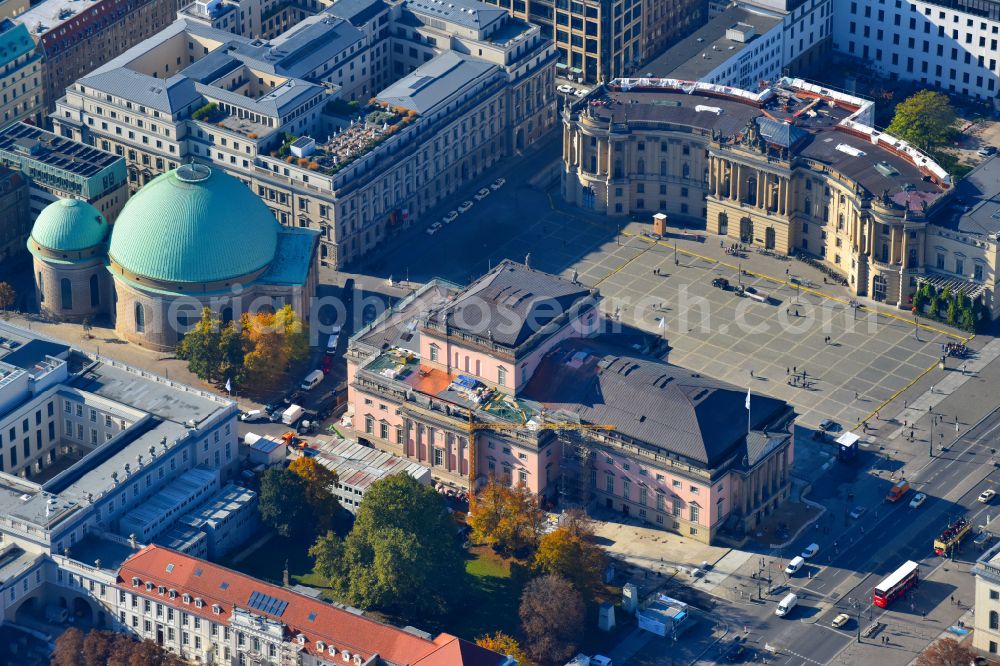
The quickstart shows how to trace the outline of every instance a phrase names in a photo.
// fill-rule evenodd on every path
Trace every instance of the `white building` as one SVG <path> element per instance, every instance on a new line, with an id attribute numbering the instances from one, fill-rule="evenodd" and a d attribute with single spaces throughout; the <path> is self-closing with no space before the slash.
<path id="1" fill-rule="evenodd" d="M 378 480 L 394 474 L 406 473 L 425 485 L 431 485 L 431 470 L 421 464 L 360 444 L 355 441 L 325 438 L 316 438 L 314 446 L 317 450 L 316 461 L 336 473 L 339 479 L 333 490 L 343 507 L 352 513 L 356 512 L 371 484 Z"/>
<path id="2" fill-rule="evenodd" d="M 213 470 L 223 479 L 237 472 L 236 407 L 232 401 L 102 358 L 91 356 L 5 323 L 0 324 L 0 537 L 5 548 L 0 556 L 0 618 L 14 622 L 23 615 L 43 616 L 49 608 L 80 616 L 83 622 L 109 626 L 104 607 L 113 602 L 110 590 L 118 564 L 135 551 L 139 543 L 117 535 L 124 517 L 190 470 L 199 467 Z"/>
<path id="3" fill-rule="evenodd" d="M 956 0 L 948 2 L 929 2 L 918 0 L 895 0 L 891 3 L 878 0 L 835 0 L 833 49 L 856 59 L 874 72 L 888 78 L 910 80 L 951 92 L 987 100 L 996 100 L 1000 73 L 998 43 L 1000 39 L 1000 3 L 996 0 Z"/>
<path id="4" fill-rule="evenodd" d="M 787 72 L 799 73 L 813 69 L 822 59 L 830 40 L 831 0 L 811 0 L 796 4 L 790 2 L 762 0 L 758 2 L 740 2 L 732 4 L 711 18 L 707 24 L 641 68 L 644 76 L 706 82 L 748 90 L 758 90 L 764 82 L 773 82 Z"/>

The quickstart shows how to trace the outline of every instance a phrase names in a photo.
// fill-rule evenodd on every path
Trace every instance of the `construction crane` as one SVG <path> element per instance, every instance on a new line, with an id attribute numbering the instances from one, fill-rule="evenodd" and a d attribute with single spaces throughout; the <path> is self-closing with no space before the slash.
<path id="1" fill-rule="evenodd" d="M 519 423 L 489 423 L 474 420 L 473 410 L 469 410 L 467 422 L 465 428 L 469 434 L 470 480 L 470 492 L 475 492 L 475 484 L 478 478 L 476 452 L 477 448 L 473 439 L 473 434 L 477 431 L 483 430 L 500 431 L 514 431 L 567 430 L 590 431 L 609 431 L 614 430 L 616 426 L 605 424 L 587 424 L 568 422 L 538 423 L 523 421 Z"/>

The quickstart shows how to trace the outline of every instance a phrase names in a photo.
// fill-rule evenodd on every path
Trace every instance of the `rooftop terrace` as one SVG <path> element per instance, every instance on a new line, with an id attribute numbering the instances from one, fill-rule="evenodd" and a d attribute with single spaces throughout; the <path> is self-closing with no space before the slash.
<path id="1" fill-rule="evenodd" d="M 758 94 L 722 86 L 671 79 L 619 79 L 591 95 L 576 107 L 593 121 L 610 124 L 612 131 L 647 123 L 651 128 L 675 126 L 689 127 L 692 131 L 716 137 L 722 146 L 736 146 L 741 143 L 750 125 L 757 125 L 773 149 L 784 143 L 790 157 L 812 160 L 840 173 L 857 182 L 874 197 L 886 193 L 897 203 L 919 212 L 923 203 L 934 204 L 951 188 L 951 176 L 927 156 L 906 143 L 864 124 L 870 102 L 823 90 L 799 80 L 784 79 L 777 85 Z"/>

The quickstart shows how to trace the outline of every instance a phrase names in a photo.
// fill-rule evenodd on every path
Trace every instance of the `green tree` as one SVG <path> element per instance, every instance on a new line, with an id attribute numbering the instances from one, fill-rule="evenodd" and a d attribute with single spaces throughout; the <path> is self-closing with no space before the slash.
<path id="1" fill-rule="evenodd" d="M 302 538 L 309 531 L 310 510 L 306 497 L 306 485 L 304 480 L 293 472 L 283 468 L 271 468 L 262 475 L 259 499 L 259 510 L 262 521 L 283 537 Z"/>
<path id="2" fill-rule="evenodd" d="M 955 112 L 946 95 L 929 90 L 922 90 L 897 105 L 894 117 L 888 128 L 887 132 L 912 144 L 925 151 L 931 151 L 946 144 L 954 134 Z"/>
<path id="3" fill-rule="evenodd" d="M 306 501 L 309 505 L 316 532 L 321 534 L 333 529 L 340 509 L 339 501 L 331 489 L 337 482 L 337 474 L 326 467 L 316 462 L 315 458 L 302 456 L 291 463 L 287 469 L 299 476 L 303 480 Z"/>
<path id="4" fill-rule="evenodd" d="M 268 387 L 275 385 L 285 371 L 292 365 L 304 361 L 309 355 L 308 337 L 306 328 L 301 319 L 290 306 L 285 306 L 276 313 L 260 312 L 254 315 L 244 315 L 243 322 L 245 356 L 244 357 L 245 381 L 257 386 Z"/>
<path id="5" fill-rule="evenodd" d="M 0 310 L 2 310 L 4 318 L 6 319 L 8 315 L 6 311 L 16 303 L 16 292 L 10 284 L 6 282 L 0 282 Z"/>
<path id="6" fill-rule="evenodd" d="M 534 579 L 527 584 L 522 594 L 519 612 L 529 654 L 540 660 L 551 661 L 563 661 L 574 654 L 583 635 L 585 607 L 580 594 L 567 580 L 551 574 Z"/>
<path id="7" fill-rule="evenodd" d="M 188 369 L 202 380 L 214 381 L 218 376 L 222 360 L 221 349 L 221 334 L 218 320 L 214 317 L 210 308 L 204 306 L 200 319 L 193 329 L 187 332 L 179 346 L 177 352 L 177 357 L 188 362 Z"/>
<path id="8" fill-rule="evenodd" d="M 512 488 L 501 483 L 491 477 L 485 487 L 478 493 L 470 497 L 468 523 L 473 531 L 473 538 L 478 542 L 485 543 L 508 552 L 527 547 L 534 547 L 537 543 L 545 517 L 540 509 L 537 497 L 522 484 Z"/>
<path id="9" fill-rule="evenodd" d="M 405 473 L 387 477 L 372 484 L 358 510 L 353 528 L 342 543 L 329 533 L 320 539 L 311 552 L 317 559 L 317 572 L 329 581 L 336 594 L 344 601 L 362 608 L 375 608 L 392 614 L 409 623 L 424 623 L 429 616 L 439 616 L 448 611 L 461 589 L 465 574 L 462 550 L 455 537 L 456 525 L 446 511 L 443 498 L 431 488 L 418 482 Z"/>
<path id="10" fill-rule="evenodd" d="M 239 322 L 230 321 L 222 330 L 220 336 L 220 376 L 231 380 L 234 385 L 240 383 L 243 379 L 245 346 L 244 333 Z"/>

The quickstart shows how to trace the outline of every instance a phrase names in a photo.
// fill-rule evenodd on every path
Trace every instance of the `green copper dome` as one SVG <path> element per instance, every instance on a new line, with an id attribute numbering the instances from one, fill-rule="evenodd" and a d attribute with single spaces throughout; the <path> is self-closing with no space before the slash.
<path id="1" fill-rule="evenodd" d="M 64 199 L 53 202 L 44 208 L 35 221 L 30 236 L 39 245 L 55 252 L 70 252 L 83 250 L 102 244 L 106 238 L 110 227 L 103 215 L 89 203 L 74 199 Z"/>
<path id="2" fill-rule="evenodd" d="M 239 180 L 220 171 L 198 164 L 189 164 L 161 175 L 141 188 L 126 204 L 115 223 L 109 250 L 110 258 L 128 272 L 156 280 L 185 283 L 203 283 L 235 279 L 266 267 L 275 256 L 279 226 L 270 209 Z"/>

